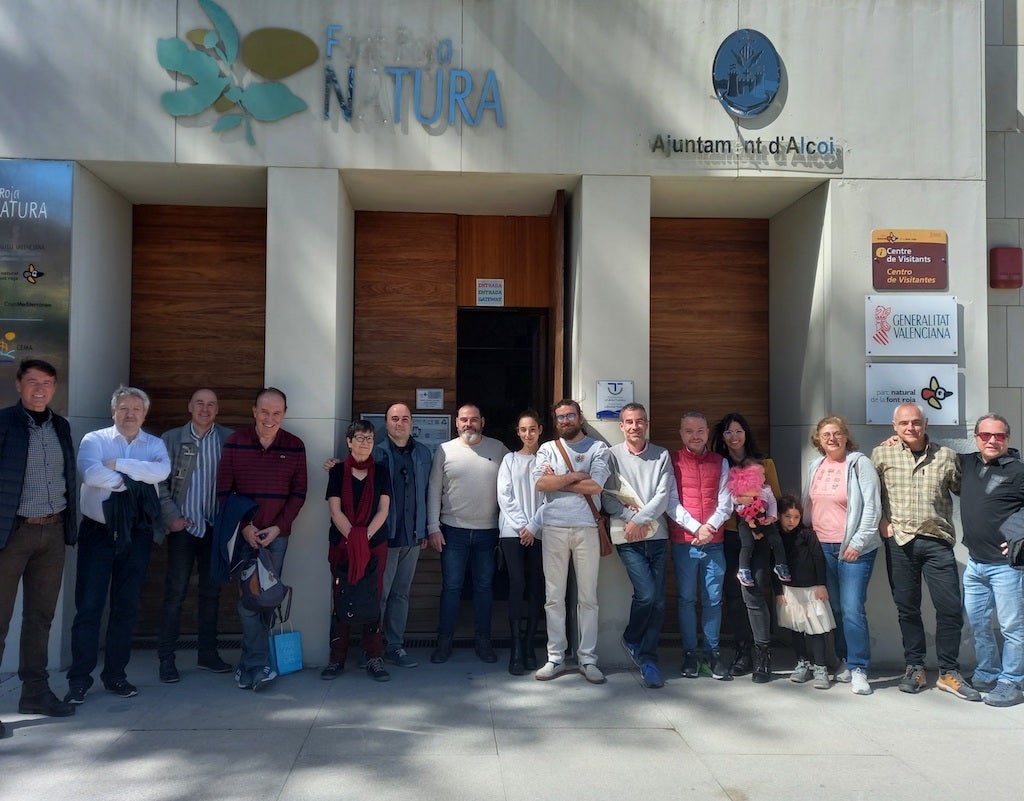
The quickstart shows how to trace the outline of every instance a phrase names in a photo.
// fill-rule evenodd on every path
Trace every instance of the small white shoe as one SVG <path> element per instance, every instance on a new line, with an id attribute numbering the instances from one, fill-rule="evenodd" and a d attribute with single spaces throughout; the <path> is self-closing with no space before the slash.
<path id="1" fill-rule="evenodd" d="M 852 678 L 850 670 L 845 659 L 839 661 L 839 664 L 835 671 L 834 678 L 836 682 L 843 683 L 850 683 Z"/>
<path id="2" fill-rule="evenodd" d="M 866 672 L 861 668 L 856 668 L 852 670 L 852 682 L 851 689 L 854 694 L 863 695 L 871 695 L 873 691 L 869 684 Z"/>
<path id="3" fill-rule="evenodd" d="M 580 667 L 580 671 L 588 682 L 594 684 L 602 684 L 606 682 L 606 679 L 603 673 L 596 664 L 586 664 Z"/>
<path id="4" fill-rule="evenodd" d="M 557 663 L 549 661 L 536 671 L 535 676 L 536 679 L 542 681 L 552 680 L 568 672 L 568 669 L 564 663 Z"/>

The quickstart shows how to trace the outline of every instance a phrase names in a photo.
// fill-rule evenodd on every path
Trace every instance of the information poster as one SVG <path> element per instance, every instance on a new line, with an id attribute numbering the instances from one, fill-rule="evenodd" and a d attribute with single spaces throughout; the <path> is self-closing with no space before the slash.
<path id="1" fill-rule="evenodd" d="M 412 437 L 427 447 L 432 455 L 438 446 L 452 438 L 450 415 L 435 415 L 413 414 Z M 385 413 L 363 413 L 360 418 L 373 424 L 375 428 L 375 440 L 380 443 L 386 435 L 385 418 Z"/>
<path id="2" fill-rule="evenodd" d="M 52 405 L 60 414 L 67 411 L 72 186 L 73 166 L 71 162 L 11 160 L 0 159 L 0 408 L 18 401 L 15 378 L 19 362 L 27 358 L 40 358 L 52 363 L 58 369 L 59 381 Z"/>

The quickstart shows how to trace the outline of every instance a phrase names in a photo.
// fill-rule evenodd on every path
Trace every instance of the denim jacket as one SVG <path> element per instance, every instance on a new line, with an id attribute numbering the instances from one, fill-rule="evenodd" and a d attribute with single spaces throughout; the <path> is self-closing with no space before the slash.
<path id="1" fill-rule="evenodd" d="M 432 462 L 432 457 L 428 448 L 414 439 L 410 438 L 413 448 L 412 456 L 416 495 L 414 522 L 414 541 L 419 544 L 426 536 L 426 503 L 427 489 Z M 378 462 L 383 462 L 388 466 L 389 474 L 393 477 L 395 469 L 395 451 L 397 447 L 388 436 L 383 441 L 376 443 L 371 457 Z M 404 512 L 393 499 L 389 508 L 387 524 L 390 538 L 394 539 L 400 530 L 399 516 Z"/>

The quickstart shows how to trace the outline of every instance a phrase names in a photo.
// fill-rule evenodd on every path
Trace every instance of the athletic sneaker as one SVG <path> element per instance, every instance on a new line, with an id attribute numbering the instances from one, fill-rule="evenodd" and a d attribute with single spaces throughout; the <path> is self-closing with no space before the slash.
<path id="1" fill-rule="evenodd" d="M 751 570 L 742 568 L 737 571 L 737 578 L 740 584 L 745 587 L 753 587 L 755 583 L 754 582 Z"/>
<path id="2" fill-rule="evenodd" d="M 108 683 L 103 683 L 106 691 L 123 698 L 129 698 L 138 694 L 137 688 L 125 679 L 121 679 Z"/>
<path id="3" fill-rule="evenodd" d="M 829 679 L 827 668 L 823 665 L 813 665 L 813 674 L 814 678 L 813 687 L 816 689 L 821 689 L 826 690 L 831 688 L 831 682 Z"/>
<path id="4" fill-rule="evenodd" d="M 1019 688 L 1009 681 L 1003 680 L 999 680 L 993 690 L 985 695 L 984 702 L 988 705 L 998 707 L 1006 707 L 1016 705 L 1024 702 L 1024 696 Z"/>
<path id="5" fill-rule="evenodd" d="M 365 669 L 368 676 L 378 682 L 386 682 L 390 680 L 390 676 L 383 666 L 383 659 L 380 657 L 369 658 Z"/>
<path id="6" fill-rule="evenodd" d="M 916 693 L 925 688 L 927 680 L 924 666 L 920 665 L 907 665 L 904 674 L 900 679 L 898 683 L 898 689 L 903 692 L 908 693 Z"/>
<path id="7" fill-rule="evenodd" d="M 419 665 L 418 661 L 411 657 L 402 647 L 398 649 L 385 651 L 383 658 L 385 662 L 404 668 L 414 668 Z"/>
<path id="8" fill-rule="evenodd" d="M 261 670 L 258 670 L 252 683 L 252 689 L 257 692 L 262 690 L 270 685 L 278 676 L 278 672 L 268 665 Z"/>
<path id="9" fill-rule="evenodd" d="M 792 580 L 788 564 L 780 563 L 773 568 L 774 572 L 780 581 L 786 583 L 790 583 Z"/>
<path id="10" fill-rule="evenodd" d="M 963 700 L 972 701 L 981 701 L 982 697 L 980 692 L 969 684 L 958 671 L 949 671 L 940 675 L 937 681 L 936 685 L 939 689 L 950 693 Z"/>
<path id="11" fill-rule="evenodd" d="M 713 649 L 710 653 L 710 658 L 709 662 L 710 668 L 710 674 L 712 678 L 722 681 L 731 681 L 732 677 L 729 668 L 724 662 L 718 649 Z"/>
<path id="12" fill-rule="evenodd" d="M 84 703 L 85 697 L 88 691 L 88 687 L 75 686 L 77 687 L 70 687 L 64 698 L 64 702 L 76 705 L 80 705 Z"/>
<path id="13" fill-rule="evenodd" d="M 691 678 L 697 678 L 699 675 L 699 668 L 698 655 L 696 650 L 686 652 L 681 670 L 682 677 Z"/>
<path id="14" fill-rule="evenodd" d="M 334 680 L 344 671 L 344 665 L 341 663 L 331 662 L 320 672 L 320 679 L 329 681 Z"/>
<path id="15" fill-rule="evenodd" d="M 834 681 L 841 683 L 850 683 L 852 678 L 850 670 L 845 659 L 841 659 L 836 669 L 834 675 Z"/>
<path id="16" fill-rule="evenodd" d="M 797 683 L 806 683 L 812 676 L 813 671 L 812 666 L 807 660 L 800 659 L 790 676 L 790 681 Z"/>
<path id="17" fill-rule="evenodd" d="M 664 686 L 664 681 L 658 668 L 654 663 L 647 662 L 640 665 L 640 672 L 643 683 L 646 688 L 660 688 Z"/>
<path id="18" fill-rule="evenodd" d="M 250 675 L 246 672 L 244 672 L 240 666 L 234 671 L 234 678 L 239 689 L 247 690 L 252 689 L 252 683 Z"/>
<path id="19" fill-rule="evenodd" d="M 865 670 L 861 668 L 854 668 L 851 672 L 851 689 L 854 694 L 861 695 L 871 695 L 873 691 L 868 681 L 867 675 Z"/>

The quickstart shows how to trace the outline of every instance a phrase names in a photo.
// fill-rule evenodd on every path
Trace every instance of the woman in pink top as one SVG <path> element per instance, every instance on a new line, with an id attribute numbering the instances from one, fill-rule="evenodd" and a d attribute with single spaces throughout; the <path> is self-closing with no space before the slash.
<path id="1" fill-rule="evenodd" d="M 858 451 L 843 416 L 827 416 L 818 422 L 810 441 L 822 454 L 810 463 L 804 497 L 805 521 L 817 534 L 825 556 L 828 595 L 836 621 L 835 650 L 840 662 L 835 674 L 837 682 L 852 682 L 852 692 L 861 695 L 872 694 L 866 673 L 870 660 L 870 638 L 865 608 L 867 590 L 881 541 L 878 528 L 880 517 L 880 485 L 877 473 L 870 459 Z"/>

